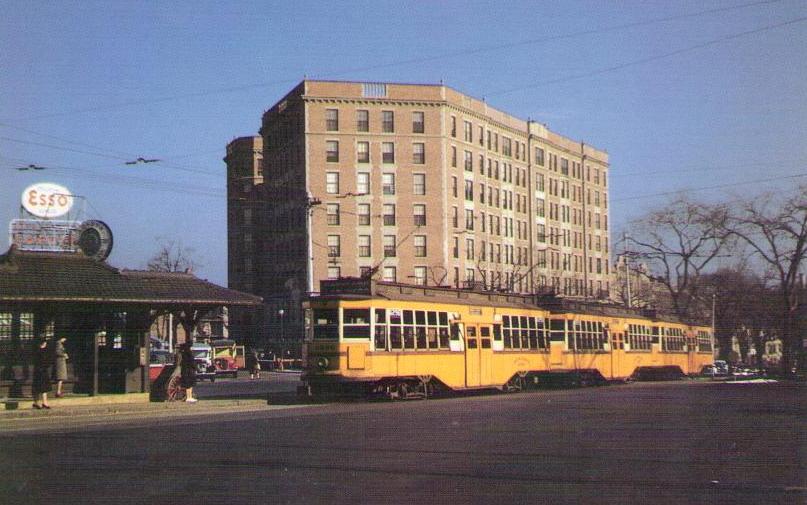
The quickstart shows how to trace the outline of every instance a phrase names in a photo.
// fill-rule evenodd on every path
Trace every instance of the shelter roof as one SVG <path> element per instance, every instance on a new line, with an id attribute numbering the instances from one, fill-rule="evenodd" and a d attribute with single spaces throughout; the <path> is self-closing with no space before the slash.
<path id="1" fill-rule="evenodd" d="M 20 251 L 13 247 L 5 254 L 0 256 L 0 302 L 57 302 L 128 303 L 216 305 L 258 305 L 263 301 L 260 297 L 222 287 L 186 273 L 121 270 L 77 253 L 47 253 Z"/>

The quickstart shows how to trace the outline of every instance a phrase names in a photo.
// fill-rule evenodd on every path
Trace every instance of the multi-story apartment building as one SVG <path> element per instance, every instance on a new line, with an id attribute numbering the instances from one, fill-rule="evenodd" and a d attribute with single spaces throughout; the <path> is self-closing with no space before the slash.
<path id="1" fill-rule="evenodd" d="M 264 296 L 267 308 L 262 326 L 298 340 L 302 333 L 300 302 L 307 292 L 316 292 L 321 279 L 369 275 L 388 281 L 531 292 L 553 291 L 566 296 L 600 297 L 610 289 L 608 215 L 608 156 L 605 152 L 556 134 L 539 123 L 518 119 L 443 85 L 311 81 L 306 79 L 264 114 L 259 137 L 238 138 L 227 147 L 230 287 Z"/>

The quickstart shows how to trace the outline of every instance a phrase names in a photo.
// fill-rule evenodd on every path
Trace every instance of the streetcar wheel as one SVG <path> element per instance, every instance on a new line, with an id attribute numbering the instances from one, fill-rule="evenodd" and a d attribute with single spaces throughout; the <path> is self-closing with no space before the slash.
<path id="1" fill-rule="evenodd" d="M 524 378 L 518 375 L 510 380 L 507 385 L 506 388 L 507 391 L 513 393 L 522 391 L 524 388 Z"/>

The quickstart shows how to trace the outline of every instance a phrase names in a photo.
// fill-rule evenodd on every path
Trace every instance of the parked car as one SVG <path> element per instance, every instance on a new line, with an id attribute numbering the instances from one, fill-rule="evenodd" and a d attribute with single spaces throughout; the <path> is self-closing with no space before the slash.
<path id="1" fill-rule="evenodd" d="M 213 361 L 213 349 L 209 344 L 203 343 L 194 343 L 191 347 L 191 351 L 194 357 L 197 370 L 196 375 L 198 379 L 208 379 L 212 382 L 215 381 L 216 375 L 216 370 Z"/>

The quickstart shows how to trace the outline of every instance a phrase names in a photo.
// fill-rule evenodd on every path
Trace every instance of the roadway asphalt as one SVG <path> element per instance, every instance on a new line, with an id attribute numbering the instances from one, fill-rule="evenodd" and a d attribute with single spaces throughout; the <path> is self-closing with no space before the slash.
<path id="1" fill-rule="evenodd" d="M 272 503 L 536 503 L 803 504 L 807 498 L 807 452 L 805 387 L 791 384 L 732 384 L 683 382 L 632 385 L 576 390 L 543 391 L 402 402 L 355 402 L 168 418 L 117 418 L 104 425 L 50 425 L 36 433 L 0 431 L 0 503 Z"/>

